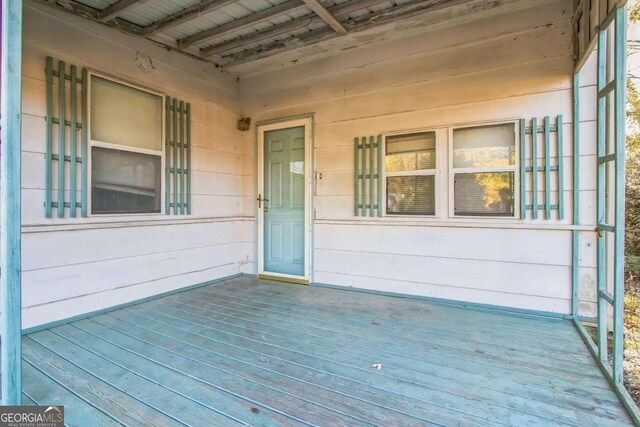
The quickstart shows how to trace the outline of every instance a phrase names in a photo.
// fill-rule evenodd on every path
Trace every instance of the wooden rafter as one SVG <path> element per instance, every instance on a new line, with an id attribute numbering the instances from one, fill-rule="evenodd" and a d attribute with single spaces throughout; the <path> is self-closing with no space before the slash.
<path id="1" fill-rule="evenodd" d="M 343 35 L 347 33 L 347 31 L 343 25 L 317 0 L 304 0 L 304 3 L 310 8 L 325 22 L 339 34 Z"/>
<path id="2" fill-rule="evenodd" d="M 228 34 L 271 19 L 296 11 L 306 8 L 304 0 L 289 0 L 288 1 L 261 11 L 201 32 L 184 38 L 177 41 L 178 48 L 183 49 L 198 43 L 202 43 L 212 39 L 222 37 Z"/>
<path id="3" fill-rule="evenodd" d="M 167 30 L 199 17 L 207 13 L 211 13 L 237 1 L 238 0 L 202 0 L 201 2 L 181 10 L 153 23 L 143 27 L 142 33 L 147 36 L 153 35 Z"/>
<path id="4" fill-rule="evenodd" d="M 35 0 L 40 3 L 59 9 L 92 21 L 99 22 L 124 32 L 135 35 L 141 35 L 141 31 L 143 27 L 134 24 L 119 18 L 114 18 L 107 22 L 101 22 L 98 18 L 100 11 L 91 7 L 82 4 L 73 0 L 56 1 L 46 0 Z"/>
<path id="5" fill-rule="evenodd" d="M 282 24 L 271 27 L 265 29 L 236 39 L 228 42 L 221 43 L 202 49 L 200 53 L 202 57 L 206 58 L 227 51 L 256 43 L 294 31 L 300 28 L 314 24 L 323 22 L 320 17 L 311 15 L 297 18 Z M 328 10 L 334 17 L 343 18 L 354 12 L 365 9 L 388 2 L 388 0 L 352 0 L 329 8 Z M 336 33 L 334 31 L 330 31 L 331 35 Z"/>
<path id="6" fill-rule="evenodd" d="M 109 21 L 114 18 L 123 13 L 128 9 L 136 5 L 142 4 L 147 0 L 119 0 L 99 12 L 97 17 L 100 22 L 105 22 Z"/>
<path id="7" fill-rule="evenodd" d="M 359 32 L 373 27 L 425 13 L 432 13 L 462 4 L 474 2 L 474 0 L 414 0 L 407 3 L 350 20 L 344 24 L 349 32 Z M 256 60 L 338 37 L 340 35 L 326 27 L 293 36 L 287 39 L 275 41 L 271 43 L 242 51 L 222 57 L 227 60 L 224 66 L 228 67 Z M 489 2 L 478 8 L 478 12 L 484 9 L 493 9 L 501 6 L 501 2 Z M 348 2 L 340 5 L 346 5 L 354 2 Z"/>

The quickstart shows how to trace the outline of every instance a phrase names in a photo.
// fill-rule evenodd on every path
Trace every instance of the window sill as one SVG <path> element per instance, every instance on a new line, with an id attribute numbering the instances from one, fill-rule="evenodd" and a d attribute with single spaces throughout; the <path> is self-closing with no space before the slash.
<path id="1" fill-rule="evenodd" d="M 558 230 L 563 231 L 577 230 L 580 231 L 593 231 L 596 225 L 574 225 L 568 220 L 564 223 L 554 221 L 550 223 L 537 222 L 515 218 L 508 219 L 502 218 L 498 219 L 494 218 L 454 218 L 432 217 L 395 217 L 391 218 L 387 217 L 362 217 L 351 219 L 316 219 L 313 224 L 346 225 L 379 226 L 433 227 L 454 228 L 477 228 L 502 229 Z"/>

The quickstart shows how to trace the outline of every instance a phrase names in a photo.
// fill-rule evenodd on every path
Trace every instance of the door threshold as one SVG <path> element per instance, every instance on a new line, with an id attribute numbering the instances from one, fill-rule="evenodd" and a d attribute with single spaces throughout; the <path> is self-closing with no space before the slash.
<path id="1" fill-rule="evenodd" d="M 310 280 L 303 278 L 298 278 L 282 276 L 265 274 L 259 274 L 258 277 L 260 279 L 276 281 L 291 283 L 305 285 L 310 285 Z"/>

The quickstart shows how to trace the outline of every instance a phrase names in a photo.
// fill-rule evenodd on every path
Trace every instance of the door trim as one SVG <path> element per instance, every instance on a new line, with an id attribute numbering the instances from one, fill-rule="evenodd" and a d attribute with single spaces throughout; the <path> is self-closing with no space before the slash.
<path id="1" fill-rule="evenodd" d="M 313 193 L 312 189 L 313 163 L 313 116 L 308 116 L 280 119 L 256 124 L 256 190 L 253 201 L 256 212 L 256 254 L 257 258 L 256 267 L 257 276 L 268 276 L 294 282 L 310 282 L 312 274 L 312 255 L 313 213 Z M 305 146 L 305 223 L 304 227 L 305 245 L 304 276 L 298 276 L 264 271 L 264 210 L 258 208 L 257 201 L 258 194 L 264 195 L 264 132 L 290 128 L 304 126 Z"/>

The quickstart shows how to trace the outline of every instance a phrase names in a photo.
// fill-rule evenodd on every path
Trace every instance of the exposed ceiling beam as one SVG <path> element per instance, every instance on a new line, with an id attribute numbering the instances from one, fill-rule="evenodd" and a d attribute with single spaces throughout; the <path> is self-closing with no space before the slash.
<path id="1" fill-rule="evenodd" d="M 177 41 L 177 47 L 183 49 L 198 43 L 202 43 L 231 33 L 285 14 L 304 9 L 307 9 L 304 0 L 288 0 L 288 1 L 261 11 L 229 22 L 221 25 L 184 38 Z"/>
<path id="2" fill-rule="evenodd" d="M 181 10 L 170 15 L 153 23 L 143 27 L 143 34 L 147 36 L 153 35 L 167 30 L 199 17 L 205 14 L 213 12 L 237 1 L 238 0 L 202 0 L 201 2 Z"/>
<path id="3" fill-rule="evenodd" d="M 265 29 L 231 41 L 225 42 L 202 49 L 201 48 L 200 54 L 204 59 L 220 53 L 252 44 L 261 42 L 261 41 L 282 35 L 308 26 L 315 21 L 321 20 L 316 17 L 307 17 L 295 19 L 283 24 L 271 27 Z"/>
<path id="4" fill-rule="evenodd" d="M 426 13 L 432 13 L 467 3 L 477 3 L 476 12 L 500 7 L 503 2 L 482 2 L 474 0 L 414 0 L 409 2 L 350 20 L 344 23 L 349 32 L 357 32 L 395 21 Z M 338 37 L 337 33 L 326 27 L 293 36 L 289 38 L 235 53 L 223 57 L 226 61 L 223 66 L 228 67 L 249 62 L 295 49 L 307 46 Z"/>
<path id="5" fill-rule="evenodd" d="M 175 47 L 159 41 L 147 38 L 143 32 L 143 27 L 118 18 L 115 18 L 102 24 L 128 34 L 139 37 L 164 48 L 170 51 L 175 51 L 198 60 L 209 63 L 213 63 L 217 66 L 214 62 L 193 54 L 186 51 L 179 50 Z M 98 16 L 100 10 L 84 5 L 73 0 L 34 0 L 35 2 L 52 7 L 82 18 L 99 23 Z"/>
<path id="6" fill-rule="evenodd" d="M 260 31 L 243 36 L 231 41 L 221 43 L 211 46 L 205 48 L 200 51 L 201 56 L 206 58 L 227 51 L 256 43 L 294 31 L 300 28 L 314 24 L 323 22 L 320 17 L 311 15 L 297 18 L 282 24 L 270 27 Z M 328 10 L 333 16 L 344 19 L 351 13 L 365 9 L 388 2 L 388 0 L 352 0 L 329 8 Z M 333 30 L 329 33 L 335 34 Z"/>
<path id="7" fill-rule="evenodd" d="M 111 20 L 128 9 L 138 4 L 142 4 L 147 0 L 119 0 L 98 13 L 98 20 L 103 23 Z"/>
<path id="8" fill-rule="evenodd" d="M 73 0 L 61 0 L 57 1 L 53 0 L 35 0 L 38 2 L 70 13 L 96 22 L 101 22 L 98 18 L 100 11 L 91 7 L 82 4 Z M 121 19 L 119 17 L 103 23 L 104 24 L 130 34 L 137 35 L 141 34 L 142 27 Z"/>
<path id="9" fill-rule="evenodd" d="M 304 3 L 315 12 L 318 16 L 338 33 L 338 34 L 343 35 L 347 33 L 347 31 L 343 25 L 317 0 L 304 0 Z"/>

